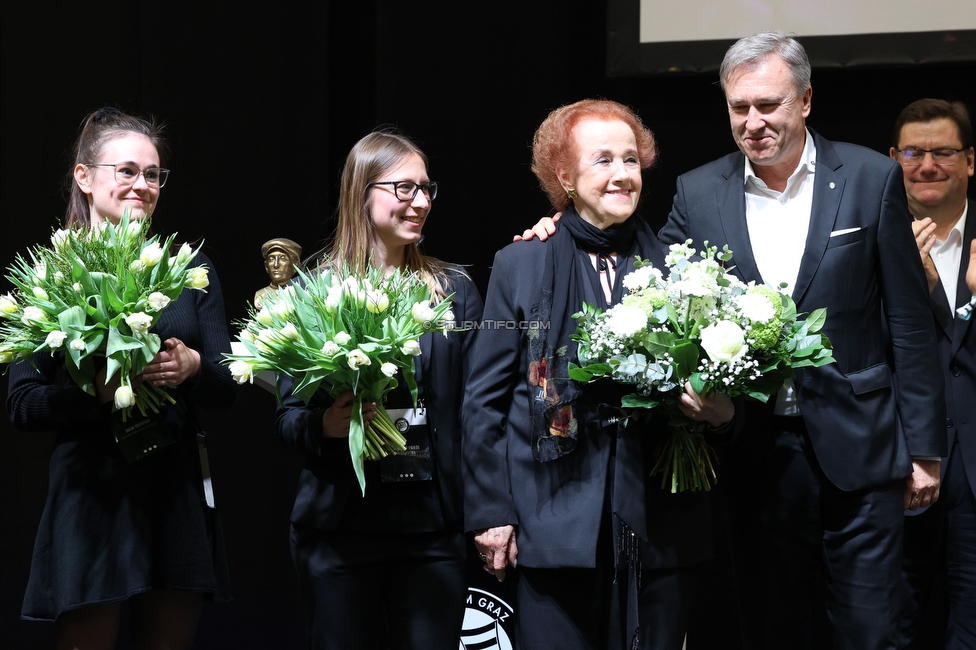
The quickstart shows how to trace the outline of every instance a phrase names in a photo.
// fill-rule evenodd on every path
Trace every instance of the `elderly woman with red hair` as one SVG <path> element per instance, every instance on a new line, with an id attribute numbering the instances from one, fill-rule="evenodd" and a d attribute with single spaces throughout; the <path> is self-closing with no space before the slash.
<path id="1" fill-rule="evenodd" d="M 502 580 L 509 565 L 518 571 L 517 603 L 519 648 L 680 648 L 687 616 L 685 581 L 676 567 L 708 559 L 707 510 L 681 508 L 692 525 L 672 523 L 648 508 L 645 480 L 650 468 L 644 460 L 645 426 L 623 426 L 620 416 L 621 387 L 610 382 L 582 385 L 568 379 L 568 364 L 576 360 L 574 315 L 584 302 L 605 310 L 623 299 L 622 278 L 633 269 L 637 256 L 663 268 L 663 249 L 650 227 L 634 214 L 641 196 L 642 172 L 653 164 L 656 153 L 653 135 L 630 109 L 610 100 L 585 100 L 554 110 L 535 132 L 532 168 L 555 208 L 563 212 L 557 232 L 547 240 L 511 244 L 496 254 L 464 402 L 462 448 L 465 494 L 465 527 L 475 533 L 475 543 L 487 570 Z M 685 411 L 717 427 L 731 421 L 735 410 L 726 396 L 700 397 L 689 389 L 682 399 Z M 701 542 L 681 546 L 685 530 L 701 536 Z"/>

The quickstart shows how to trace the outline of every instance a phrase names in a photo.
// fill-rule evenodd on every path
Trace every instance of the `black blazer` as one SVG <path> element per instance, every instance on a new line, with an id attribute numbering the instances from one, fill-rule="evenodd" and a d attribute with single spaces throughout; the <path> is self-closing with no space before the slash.
<path id="1" fill-rule="evenodd" d="M 471 349 L 478 331 L 471 324 L 481 322 L 482 302 L 474 283 L 459 268 L 448 271 L 449 286 L 445 290 L 454 293 L 452 309 L 457 323 L 470 329 L 447 334 L 429 333 L 420 338 L 422 353 L 416 360 L 420 365 L 434 460 L 434 477 L 447 524 L 459 528 L 462 520 L 462 501 L 460 459 L 460 412 Z M 308 406 L 291 394 L 293 379 L 282 374 L 279 378 L 282 399 L 277 412 L 275 433 L 284 444 L 307 452 L 306 464 L 302 472 L 291 518 L 293 522 L 329 531 L 338 527 L 351 496 L 361 491 L 352 466 L 347 439 L 327 439 L 322 436 L 322 415 L 332 401 L 324 391 L 317 392 Z"/>
<path id="2" fill-rule="evenodd" d="M 539 462 L 533 457 L 529 406 L 532 390 L 527 381 L 528 337 L 534 333 L 529 324 L 545 262 L 547 243 L 534 240 L 509 245 L 496 253 L 485 303 L 484 323 L 473 355 L 471 376 L 466 393 L 463 426 L 463 459 L 465 502 L 465 530 L 473 531 L 510 524 L 517 527 L 518 565 L 537 568 L 594 567 L 597 554 L 597 540 L 603 518 L 612 439 L 600 422 L 581 421 L 577 447 L 570 453 L 553 461 Z M 616 462 L 616 470 L 627 474 L 616 478 L 618 484 L 640 485 L 644 493 L 634 493 L 626 520 L 646 543 L 641 560 L 645 569 L 694 564 L 712 556 L 712 539 L 707 496 L 700 494 L 665 494 L 643 483 L 650 468 L 643 459 L 643 443 L 652 432 L 635 423 L 617 437 L 617 455 L 627 454 L 625 463 Z"/>
<path id="3" fill-rule="evenodd" d="M 959 448 L 973 494 L 976 495 L 976 399 L 976 330 L 973 326 L 973 319 L 966 320 L 956 317 L 947 297 L 941 281 L 930 295 L 932 311 L 937 321 L 936 329 L 941 362 L 946 386 L 947 430 L 948 448 L 951 452 L 952 442 L 958 441 Z M 969 244 L 976 236 L 976 215 L 970 208 L 964 230 L 956 294 L 952 307 L 967 304 L 972 295 L 966 283 L 966 275 L 969 264 Z M 942 466 L 944 471 L 947 463 L 944 459 Z"/>
<path id="4" fill-rule="evenodd" d="M 801 313 L 825 306 L 828 320 L 824 330 L 833 343 L 836 363 L 814 369 L 799 369 L 795 381 L 799 403 L 814 451 L 828 480 L 843 491 L 879 485 L 911 474 L 911 456 L 943 456 L 946 452 L 943 378 L 939 368 L 933 321 L 927 298 L 927 286 L 911 228 L 901 167 L 885 156 L 859 146 L 830 142 L 813 133 L 817 157 L 810 225 L 793 297 Z M 659 235 L 666 244 L 692 238 L 698 245 L 704 240 L 720 247 L 727 243 L 734 254 L 734 273 L 745 281 L 763 282 L 754 259 L 746 221 L 744 190 L 744 155 L 736 152 L 679 177 L 672 212 Z M 895 399 L 892 374 L 895 368 L 906 384 Z M 892 343 L 890 350 L 886 349 L 884 333 L 886 320 Z"/>

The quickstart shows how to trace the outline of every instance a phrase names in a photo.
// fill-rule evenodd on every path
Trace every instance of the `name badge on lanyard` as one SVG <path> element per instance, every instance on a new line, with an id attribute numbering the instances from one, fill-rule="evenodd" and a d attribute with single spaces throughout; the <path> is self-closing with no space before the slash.
<path id="1" fill-rule="evenodd" d="M 416 409 L 388 409 L 387 411 L 395 427 L 406 438 L 406 450 L 386 457 L 380 460 L 381 480 L 385 482 L 428 481 L 432 480 L 432 462 L 429 430 L 426 409 L 421 403 Z"/>

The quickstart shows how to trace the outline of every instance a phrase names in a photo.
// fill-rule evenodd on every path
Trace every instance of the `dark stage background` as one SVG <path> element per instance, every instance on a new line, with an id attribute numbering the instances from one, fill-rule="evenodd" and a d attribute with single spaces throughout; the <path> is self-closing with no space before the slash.
<path id="1" fill-rule="evenodd" d="M 105 104 L 165 119 L 174 153 L 167 166 L 174 170 L 155 217 L 158 226 L 191 241 L 203 238 L 224 289 L 229 320 L 240 318 L 255 289 L 267 284 L 258 248 L 276 235 L 295 239 L 311 253 L 331 234 L 340 166 L 352 143 L 379 124 L 394 124 L 417 139 L 430 158 L 430 175 L 442 185 L 426 230 L 426 252 L 467 265 L 484 291 L 493 253 L 549 209 L 529 168 L 531 138 L 536 126 L 553 107 L 587 97 L 602 96 L 633 105 L 659 138 L 660 163 L 646 175 L 642 214 L 658 228 L 667 216 L 677 175 L 734 149 L 722 96 L 713 74 L 610 79 L 605 75 L 606 6 L 604 1 L 437 3 L 436 9 L 385 0 L 353 2 L 261 3 L 261 9 L 180 2 L 127 4 L 6 3 L 2 11 L 2 121 L 4 234 L 0 241 L 0 264 L 6 265 L 30 244 L 47 239 L 63 214 L 69 150 L 83 115 Z M 302 457 L 278 444 L 272 434 L 274 398 L 256 387 L 245 386 L 232 414 L 207 420 L 216 493 L 227 535 L 235 602 L 205 607 L 195 648 L 286 649 L 303 647 L 303 619 L 288 550 L 288 516 Z M 815 70 L 812 125 L 828 138 L 855 142 L 887 152 L 892 121 L 905 103 L 928 95 L 961 100 L 976 110 L 976 63 Z M 35 531 L 45 498 L 51 436 L 16 432 L 4 420 L 0 427 L 0 648 L 53 648 L 53 625 L 18 620 Z"/>

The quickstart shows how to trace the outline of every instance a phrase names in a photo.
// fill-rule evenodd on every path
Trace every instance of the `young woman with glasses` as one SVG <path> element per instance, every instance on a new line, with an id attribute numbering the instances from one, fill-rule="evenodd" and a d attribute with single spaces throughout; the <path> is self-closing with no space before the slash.
<path id="1" fill-rule="evenodd" d="M 421 417 L 409 430 L 407 444 L 422 450 L 412 460 L 397 456 L 366 464 L 366 495 L 362 494 L 351 464 L 348 442 L 351 392 L 333 400 L 320 391 L 307 406 L 291 394 L 292 380 L 281 376 L 282 403 L 277 414 L 276 433 L 283 442 L 308 453 L 292 515 L 291 546 L 307 608 L 309 648 L 351 650 L 381 647 L 435 650 L 458 649 L 466 589 L 465 538 L 462 532 L 459 415 L 474 330 L 423 335 L 416 369 Z M 456 322 L 481 321 L 482 302 L 475 286 L 463 270 L 422 254 L 418 246 L 438 186 L 428 178 L 426 158 L 413 142 L 399 134 L 383 131 L 364 136 L 349 152 L 342 175 L 337 228 L 332 247 L 320 263 L 364 272 L 368 266 L 417 272 L 441 299 L 451 294 Z M 411 408 L 412 402 L 402 380 L 386 401 L 386 409 Z M 375 405 L 363 405 L 365 419 L 371 419 Z M 397 472 L 398 463 L 410 462 L 411 472 Z M 413 475 L 411 480 L 398 480 L 404 473 Z"/>
<path id="2" fill-rule="evenodd" d="M 113 396 L 119 378 L 104 387 L 104 372 L 96 380 L 97 396 L 88 395 L 67 377 L 63 354 L 36 353 L 33 366 L 22 360 L 11 367 L 7 408 L 14 426 L 25 431 L 57 431 L 50 462 L 49 489 L 36 540 L 22 618 L 55 621 L 58 648 L 114 649 L 126 604 L 133 648 L 190 648 L 203 599 L 229 599 L 227 567 L 218 519 L 205 502 L 195 412 L 200 405 L 212 410 L 229 410 L 236 395 L 236 384 L 219 360 L 230 348 L 220 287 L 210 261 L 200 252 L 193 262 L 210 268 L 208 292 L 186 291 L 163 311 L 154 329 L 164 344 L 138 380 L 172 388 L 175 404 L 163 410 L 154 423 L 172 435 L 175 442 L 139 460 L 128 462 L 113 434 Z M 161 167 L 165 149 L 158 124 L 105 107 L 85 118 L 69 175 L 71 194 L 64 227 L 97 228 L 107 221 L 117 223 L 126 211 L 134 220 L 150 217 L 170 171 Z"/>

